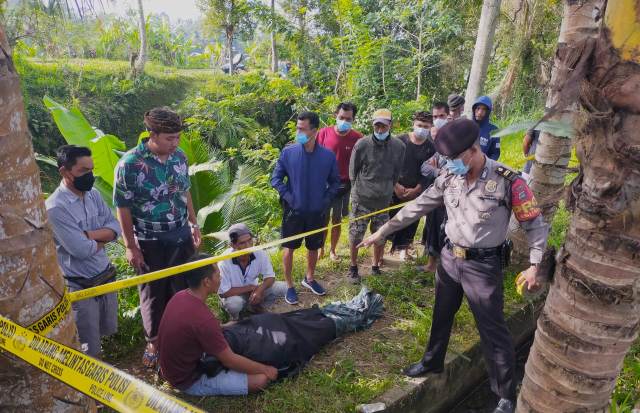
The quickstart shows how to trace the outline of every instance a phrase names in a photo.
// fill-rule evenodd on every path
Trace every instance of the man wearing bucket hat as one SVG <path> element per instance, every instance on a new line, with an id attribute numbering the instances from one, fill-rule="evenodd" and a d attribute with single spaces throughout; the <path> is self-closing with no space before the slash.
<path id="1" fill-rule="evenodd" d="M 439 132 L 435 144 L 437 151 L 446 158 L 446 172 L 441 174 L 430 188 L 398 212 L 395 217 L 363 242 L 364 246 L 383 242 L 388 235 L 410 224 L 441 204 L 446 206 L 448 219 L 445 229 L 447 238 L 436 273 L 436 294 L 430 338 L 423 359 L 404 370 L 408 377 L 443 372 L 446 351 L 455 315 L 465 295 L 476 320 L 492 389 L 501 399 L 493 413 L 513 412 L 516 394 L 514 346 L 503 316 L 503 258 L 506 253 L 504 246 L 512 211 L 525 231 L 529 242 L 531 266 L 523 272 L 522 281 L 526 280 L 529 289 L 535 289 L 538 266 L 543 257 L 549 226 L 545 223 L 531 191 L 523 179 L 515 172 L 486 156 L 479 147 L 479 126 L 473 120 L 459 119 L 446 124 Z"/>
<path id="2" fill-rule="evenodd" d="M 367 218 L 353 221 L 353 219 L 388 207 L 391 201 L 395 185 L 399 179 L 403 164 L 405 149 L 404 143 L 391 135 L 392 121 L 392 113 L 387 109 L 379 109 L 374 112 L 372 121 L 373 127 L 373 134 L 358 140 L 354 147 L 350 161 L 349 174 L 352 186 L 351 197 L 351 216 L 352 221 L 349 226 L 350 258 L 349 281 L 355 284 L 360 282 L 357 260 L 358 246 L 363 239 L 368 225 L 372 233 L 378 230 L 388 219 L 388 213 L 377 214 Z M 376 245 L 373 252 L 372 274 L 380 274 L 380 265 L 382 260 L 384 245 Z"/>

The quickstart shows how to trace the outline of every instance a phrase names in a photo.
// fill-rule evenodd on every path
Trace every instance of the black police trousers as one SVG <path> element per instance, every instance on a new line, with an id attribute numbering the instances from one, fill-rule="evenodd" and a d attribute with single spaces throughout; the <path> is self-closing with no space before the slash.
<path id="1" fill-rule="evenodd" d="M 481 344 L 492 391 L 500 397 L 515 401 L 516 392 L 515 373 L 515 353 L 513 341 L 503 316 L 503 276 L 501 263 L 498 255 L 471 260 L 457 259 L 446 245 L 441 251 L 441 259 L 436 274 L 435 300 L 430 338 L 422 361 L 425 366 L 439 368 L 443 366 L 455 314 L 460 307 L 464 293 L 467 299 L 471 310 L 474 316 L 481 339 Z"/>

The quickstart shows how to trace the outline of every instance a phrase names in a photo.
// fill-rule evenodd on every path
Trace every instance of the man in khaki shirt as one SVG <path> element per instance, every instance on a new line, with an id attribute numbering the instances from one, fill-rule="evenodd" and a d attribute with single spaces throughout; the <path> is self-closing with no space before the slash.
<path id="1" fill-rule="evenodd" d="M 411 376 L 442 372 L 444 360 L 454 318 L 465 294 L 476 320 L 492 389 L 501 399 L 493 413 L 514 412 L 516 394 L 514 346 L 503 316 L 503 278 L 501 258 L 503 244 L 506 238 L 510 216 L 512 211 L 525 231 L 529 242 L 531 266 L 523 273 L 529 289 L 536 288 L 537 266 L 541 261 L 549 229 L 543 218 L 530 189 L 520 176 L 503 165 L 486 157 L 478 144 L 479 130 L 474 121 L 459 119 L 449 123 L 439 130 L 435 143 L 437 151 L 448 160 L 445 167 L 432 186 L 398 212 L 395 217 L 363 242 L 364 246 L 383 242 L 388 235 L 410 224 L 440 205 L 446 206 L 448 219 L 445 229 L 447 239 L 436 274 L 436 293 L 430 340 L 422 360 L 408 367 L 404 373 Z"/>

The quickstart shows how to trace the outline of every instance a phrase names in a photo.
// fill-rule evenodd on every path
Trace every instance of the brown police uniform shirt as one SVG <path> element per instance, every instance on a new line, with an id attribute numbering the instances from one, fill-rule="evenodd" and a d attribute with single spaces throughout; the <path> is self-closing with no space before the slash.
<path id="1" fill-rule="evenodd" d="M 401 209 L 395 217 L 382 227 L 382 234 L 386 236 L 409 225 L 440 205 L 444 204 L 447 210 L 448 218 L 445 229 L 446 235 L 453 244 L 467 248 L 490 248 L 499 246 L 505 241 L 512 211 L 526 233 L 530 249 L 530 262 L 535 264 L 541 261 L 546 244 L 549 228 L 542 218 L 541 212 L 531 191 L 524 180 L 502 164 L 486 157 L 486 162 L 483 171 L 474 184 L 469 187 L 465 177 L 452 174 L 444 170 L 430 187 L 417 198 Z M 499 174 L 499 169 L 505 173 L 509 178 Z"/>

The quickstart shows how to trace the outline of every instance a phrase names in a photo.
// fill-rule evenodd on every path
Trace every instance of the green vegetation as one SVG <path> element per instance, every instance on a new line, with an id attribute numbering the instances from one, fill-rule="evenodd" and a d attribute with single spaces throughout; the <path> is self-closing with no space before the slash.
<path id="1" fill-rule="evenodd" d="M 191 88 L 196 88 L 203 83 L 204 74 L 184 73 L 180 70 L 150 64 L 146 74 L 135 79 L 130 79 L 128 75 L 128 62 L 97 60 L 61 60 L 47 61 L 23 58 L 19 55 L 15 61 L 20 77 L 31 132 L 36 152 L 49 155 L 64 141 L 43 102 L 44 96 L 48 96 L 66 106 L 76 106 L 81 108 L 91 124 L 102 130 L 122 138 L 130 146 L 135 143 L 142 128 L 142 116 L 150 107 L 172 105 L 182 100 Z"/>
<path id="2" fill-rule="evenodd" d="M 282 148 L 292 139 L 295 114 L 302 110 L 318 110 L 323 125 L 331 125 L 335 105 L 344 99 L 355 102 L 359 109 L 354 128 L 370 134 L 370 116 L 376 108 L 388 107 L 394 114 L 394 133 L 409 130 L 413 111 L 426 110 L 452 92 L 462 93 L 466 87 L 480 13 L 480 0 L 275 0 L 273 9 L 252 0 L 237 1 L 231 10 L 218 7 L 229 2 L 200 1 L 202 20 L 178 22 L 150 12 L 145 16 L 149 59 L 143 73 L 132 74 L 131 66 L 140 42 L 135 9 L 119 16 L 104 14 L 96 1 L 72 2 L 17 0 L 8 4 L 0 0 L 0 11 L 20 77 L 35 151 L 48 156 L 65 141 L 42 98 L 46 97 L 86 117 L 82 130 L 99 129 L 111 137 L 91 144 L 96 158 L 106 159 L 111 167 L 119 152 L 136 144 L 143 131 L 142 114 L 152 107 L 169 105 L 183 114 L 187 127 L 181 142 L 191 164 L 192 193 L 204 233 L 212 233 L 239 221 L 247 222 L 262 241 L 277 239 L 281 213 L 277 193 L 270 188 L 269 175 Z M 430 327 L 434 275 L 416 272 L 410 264 L 376 277 L 368 277 L 366 283 L 385 296 L 387 315 L 373 329 L 338 341 L 319 354 L 300 377 L 248 398 L 211 398 L 191 401 L 213 411 L 313 411 L 348 412 L 401 381 L 400 368 L 421 354 Z M 560 23 L 562 2 L 528 2 L 527 11 L 503 6 L 484 92 L 496 97 L 493 119 L 501 128 L 541 117 Z M 119 332 L 105 341 L 106 359 L 127 366 L 137 363 L 143 340 L 136 288 L 119 291 Z M 640 398 L 640 343 L 628 355 L 612 401 L 612 411 L 628 411 Z M 338 263 L 323 259 L 318 266 L 319 278 L 329 286 L 331 296 L 304 304 L 349 298 L 358 291 L 343 282 L 348 265 L 345 259 Z M 450 351 L 462 352 L 477 340 L 473 319 L 465 303 L 456 318 Z M 503 137 L 501 161 L 518 170 L 525 161 L 521 151 L 522 131 Z M 561 246 L 571 215 L 561 204 L 554 220 L 549 244 Z M 505 275 L 505 310 L 508 314 L 523 304 L 515 292 L 513 270 Z M 120 278 L 134 275 L 118 244 L 108 248 Z M 59 182 L 56 168 L 41 162 L 44 192 L 51 192 Z M 109 198 L 111 174 L 99 167 L 100 184 L 105 198 Z M 306 263 L 299 252 L 294 263 L 294 278 L 301 279 Z M 208 237 L 203 249 L 218 253 L 223 245 Z M 232 54 L 242 54 L 241 67 L 225 68 Z M 208 304 L 224 322 L 225 317 L 215 296 Z M 280 252 L 271 252 L 276 273 L 282 273 Z M 346 256 L 346 232 L 344 226 L 340 254 Z M 75 141 L 73 133 L 64 135 L 67 141 Z"/>

